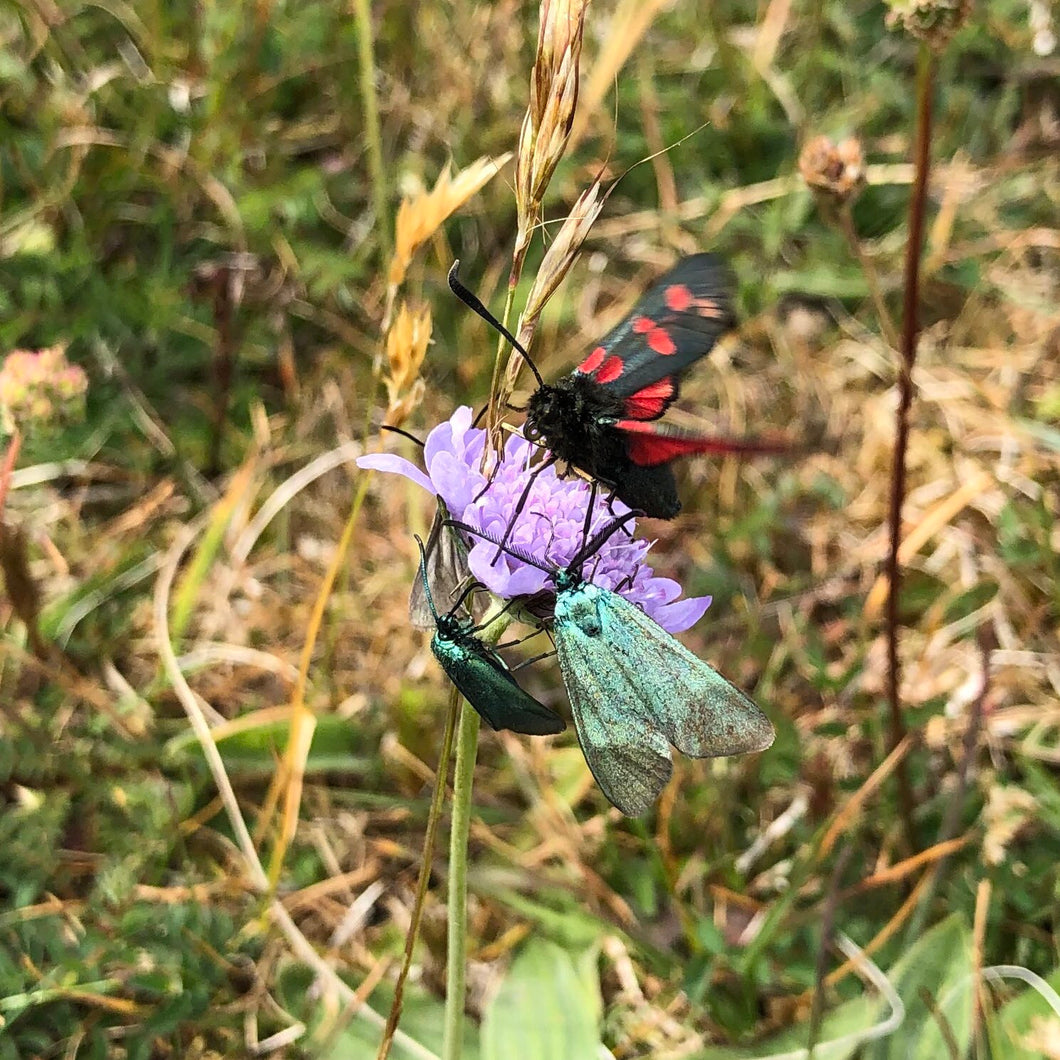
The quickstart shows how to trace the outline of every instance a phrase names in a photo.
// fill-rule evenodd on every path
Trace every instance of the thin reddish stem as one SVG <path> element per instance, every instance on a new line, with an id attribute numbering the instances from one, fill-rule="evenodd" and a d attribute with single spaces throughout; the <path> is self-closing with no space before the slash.
<path id="1" fill-rule="evenodd" d="M 919 277 L 927 194 L 929 181 L 934 57 L 927 45 L 921 45 L 917 74 L 917 120 L 913 186 L 909 212 L 909 229 L 905 263 L 903 316 L 901 338 L 894 456 L 889 507 L 889 549 L 887 558 L 888 594 L 887 602 L 888 696 L 890 712 L 890 750 L 899 745 L 906 732 L 900 697 L 901 670 L 898 648 L 901 573 L 898 554 L 901 540 L 902 509 L 906 487 L 906 458 L 909 436 L 909 414 L 914 395 L 912 375 L 917 353 Z M 915 850 L 914 801 L 908 772 L 904 760 L 896 771 L 901 811 L 907 843 Z"/>

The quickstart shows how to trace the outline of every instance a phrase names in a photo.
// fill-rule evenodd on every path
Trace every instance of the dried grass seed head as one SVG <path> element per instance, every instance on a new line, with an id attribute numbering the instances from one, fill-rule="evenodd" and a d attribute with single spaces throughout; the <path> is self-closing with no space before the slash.
<path id="1" fill-rule="evenodd" d="M 548 184 L 563 153 L 573 125 L 578 97 L 580 59 L 588 0 L 545 0 L 541 3 L 538 45 L 531 81 L 530 100 L 520 134 L 516 166 L 516 198 L 521 231 L 527 230 L 536 218 Z"/>
<path id="2" fill-rule="evenodd" d="M 386 353 L 388 372 L 385 380 L 388 396 L 388 407 L 384 423 L 391 426 L 400 426 L 421 402 L 425 387 L 419 375 L 431 336 L 432 322 L 429 308 L 425 306 L 409 310 L 408 303 L 402 302 L 386 338 Z"/>
<path id="3" fill-rule="evenodd" d="M 539 316 L 547 302 L 555 292 L 575 260 L 592 226 L 602 210 L 605 200 L 601 195 L 601 183 L 597 180 L 580 195 L 546 251 L 529 293 L 522 317 L 518 339 L 524 347 L 528 346 L 533 336 Z"/>
<path id="4" fill-rule="evenodd" d="M 489 181 L 511 157 L 510 153 L 498 158 L 483 156 L 453 176 L 448 163 L 431 190 L 403 200 L 398 210 L 395 225 L 395 249 L 388 273 L 388 281 L 392 289 L 402 282 L 418 248 L 431 238 L 448 217 L 486 185 Z"/>

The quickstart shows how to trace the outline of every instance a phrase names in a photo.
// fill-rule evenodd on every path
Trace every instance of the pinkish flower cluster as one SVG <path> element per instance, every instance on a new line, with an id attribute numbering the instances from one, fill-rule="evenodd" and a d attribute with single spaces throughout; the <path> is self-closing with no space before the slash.
<path id="1" fill-rule="evenodd" d="M 0 413 L 5 430 L 10 432 L 17 426 L 23 429 L 50 425 L 65 420 L 75 419 L 82 415 L 88 380 L 83 369 L 67 362 L 62 344 L 37 351 L 17 350 L 8 354 L 0 368 Z"/>
<path id="2" fill-rule="evenodd" d="M 506 529 L 532 474 L 539 448 L 515 435 L 508 439 L 502 459 L 489 481 L 480 468 L 487 432 L 471 426 L 473 412 L 466 405 L 429 433 L 424 446 L 425 471 L 395 454 L 374 454 L 359 458 L 357 466 L 404 475 L 443 500 L 452 517 L 499 539 Z M 592 495 L 589 484 L 573 476 L 562 479 L 551 465 L 537 473 L 508 540 L 521 551 L 554 568 L 564 568 L 584 544 L 586 508 Z M 690 628 L 710 606 L 710 596 L 679 599 L 682 587 L 674 580 L 656 576 L 645 559 L 651 545 L 620 532 L 610 537 L 586 565 L 585 574 L 596 585 L 620 592 L 672 634 Z M 505 600 L 532 594 L 549 587 L 549 576 L 542 570 L 506 553 L 497 558 L 497 547 L 484 539 L 471 542 L 469 569 L 492 592 Z M 609 507 L 598 494 L 590 522 L 590 535 L 630 509 L 616 499 Z M 631 533 L 635 523 L 626 524 Z"/>

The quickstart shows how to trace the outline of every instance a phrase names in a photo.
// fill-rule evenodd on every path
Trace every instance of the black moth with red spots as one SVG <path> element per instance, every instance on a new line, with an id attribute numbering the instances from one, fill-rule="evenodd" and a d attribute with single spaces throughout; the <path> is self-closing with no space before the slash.
<path id="1" fill-rule="evenodd" d="M 715 345 L 718 337 L 734 325 L 730 272 L 718 256 L 704 252 L 683 259 L 646 293 L 626 319 L 604 338 L 576 370 L 553 384 L 542 385 L 529 397 L 524 435 L 542 443 L 563 461 L 576 466 L 609 487 L 621 501 L 651 517 L 672 518 L 681 510 L 670 462 L 682 455 L 704 452 L 736 452 L 756 449 L 754 445 L 688 432 L 672 425 L 655 423 L 678 396 L 680 376 Z"/>

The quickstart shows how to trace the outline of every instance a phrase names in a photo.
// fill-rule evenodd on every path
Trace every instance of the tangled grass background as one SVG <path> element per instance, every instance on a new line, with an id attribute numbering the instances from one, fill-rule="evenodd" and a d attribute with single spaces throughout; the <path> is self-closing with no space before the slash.
<path id="1" fill-rule="evenodd" d="M 1055 11 L 1037 3 L 928 4 L 872 4 L 596 2 L 577 37 L 562 4 L 311 4 L 62 6 L 18 0 L 1 8 L 0 328 L 5 351 L 66 350 L 62 361 L 7 360 L 0 506 L 0 1056 L 376 1056 L 414 901 L 448 698 L 423 636 L 408 626 L 406 597 L 431 508 L 418 486 L 356 470 L 383 421 L 423 433 L 458 407 L 525 384 L 443 285 L 451 259 L 529 343 L 547 380 L 568 369 L 676 256 L 712 248 L 737 272 L 741 329 L 687 379 L 681 421 L 744 433 L 794 432 L 805 448 L 783 461 L 690 460 L 681 473 L 682 517 L 652 526 L 654 567 L 714 604 L 686 642 L 763 704 L 779 732 L 773 749 L 749 761 L 681 762 L 653 817 L 625 822 L 597 792 L 574 740 L 484 736 L 472 769 L 465 1012 L 443 1046 L 446 994 L 447 857 L 438 850 L 393 1056 L 690 1058 L 816 1056 L 1060 1056 L 1055 932 L 1060 794 L 1057 508 L 1060 326 Z M 897 609 L 888 618 L 887 569 L 899 394 L 907 381 L 910 399 Z M 915 364 L 907 360 L 909 202 L 924 193 Z M 553 668 L 528 671 L 531 692 L 566 713 Z M 897 630 L 901 683 L 889 689 L 888 630 Z"/>

